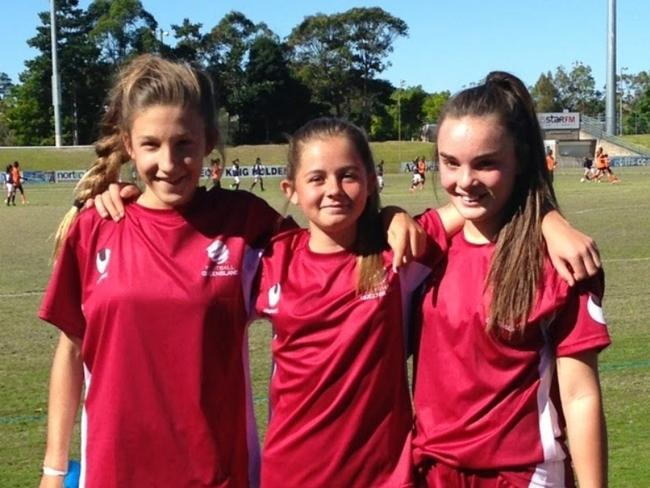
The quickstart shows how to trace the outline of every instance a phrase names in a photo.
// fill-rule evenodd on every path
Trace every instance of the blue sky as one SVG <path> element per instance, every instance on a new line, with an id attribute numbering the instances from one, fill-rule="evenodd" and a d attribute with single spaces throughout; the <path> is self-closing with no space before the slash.
<path id="1" fill-rule="evenodd" d="M 143 6 L 153 14 L 162 28 L 169 30 L 170 24 L 181 22 L 184 17 L 203 24 L 204 31 L 210 30 L 229 10 L 239 10 L 254 22 L 264 22 L 282 38 L 306 16 L 317 12 L 330 13 L 343 11 L 353 6 L 378 6 L 403 19 L 409 25 L 409 37 L 396 40 L 390 59 L 392 66 L 382 75 L 396 86 L 404 79 L 407 86 L 420 85 L 429 92 L 449 89 L 453 92 L 484 77 L 487 72 L 497 69 L 511 71 L 532 86 L 541 73 L 563 65 L 568 69 L 575 60 L 591 65 L 598 89 L 604 87 L 606 63 L 607 0 L 388 0 L 347 2 L 340 0 L 315 0 L 299 2 L 295 0 L 185 0 L 178 2 L 163 0 L 142 0 Z M 21 0 L 12 3 L 11 12 L 0 17 L 0 71 L 6 72 L 16 82 L 25 62 L 37 54 L 27 46 L 26 40 L 33 36 L 39 23 L 37 12 L 49 10 L 49 0 Z M 617 65 L 633 73 L 650 69 L 650 0 L 618 0 L 618 32 Z M 80 5 L 85 8 L 91 0 L 80 0 Z"/>

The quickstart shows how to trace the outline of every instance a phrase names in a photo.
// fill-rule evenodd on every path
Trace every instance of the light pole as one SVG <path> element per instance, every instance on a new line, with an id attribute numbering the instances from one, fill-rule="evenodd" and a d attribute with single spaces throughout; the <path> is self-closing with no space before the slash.
<path id="1" fill-rule="evenodd" d="M 57 47 L 55 0 L 50 0 L 51 33 L 52 77 L 52 102 L 54 114 L 55 134 L 55 143 L 56 147 L 61 147 L 60 107 L 60 88 L 58 68 Z"/>
<path id="2" fill-rule="evenodd" d="M 616 134 L 616 92 L 617 88 L 616 79 L 616 0 L 608 0 L 607 35 L 607 59 L 606 82 L 606 134 L 611 136 Z"/>
<path id="3" fill-rule="evenodd" d="M 619 109 L 619 135 L 623 135 L 623 109 L 624 87 L 624 78 L 623 80 L 624 72 L 629 68 L 625 67 L 620 67 L 620 76 L 619 80 L 620 84 Z"/>

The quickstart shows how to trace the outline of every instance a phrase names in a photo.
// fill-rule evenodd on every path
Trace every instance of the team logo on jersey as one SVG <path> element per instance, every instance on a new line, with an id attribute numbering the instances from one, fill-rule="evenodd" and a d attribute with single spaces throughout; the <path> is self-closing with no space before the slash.
<path id="1" fill-rule="evenodd" d="M 267 298 L 268 302 L 268 305 L 263 311 L 268 314 L 276 314 L 278 311 L 278 305 L 280 300 L 281 294 L 281 287 L 280 283 L 277 283 L 268 290 L 268 294 Z"/>
<path id="2" fill-rule="evenodd" d="M 587 304 L 587 309 L 590 317 L 595 321 L 601 324 L 606 325 L 606 323 L 600 299 L 599 297 L 593 294 L 590 294 Z"/>
<path id="3" fill-rule="evenodd" d="M 210 262 L 205 267 L 201 274 L 205 277 L 209 276 L 212 277 L 235 276 L 239 273 L 238 269 L 228 264 L 230 253 L 228 246 L 223 242 L 217 239 L 215 240 L 206 248 L 207 256 Z"/>
<path id="4" fill-rule="evenodd" d="M 226 244 L 219 240 L 215 240 L 206 249 L 209 259 L 218 264 L 223 264 L 228 261 L 229 256 L 229 252 L 228 248 Z"/>
<path id="5" fill-rule="evenodd" d="M 99 282 L 108 276 L 108 265 L 110 260 L 111 254 L 111 250 L 108 248 L 104 248 L 99 250 L 96 256 L 96 266 L 98 271 L 100 275 L 97 282 Z"/>

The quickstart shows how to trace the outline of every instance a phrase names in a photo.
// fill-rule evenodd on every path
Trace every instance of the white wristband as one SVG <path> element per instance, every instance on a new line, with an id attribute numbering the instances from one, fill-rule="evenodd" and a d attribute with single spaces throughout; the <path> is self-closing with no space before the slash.
<path id="1" fill-rule="evenodd" d="M 43 465 L 42 470 L 42 474 L 48 476 L 58 476 L 63 477 L 67 475 L 67 471 L 64 471 L 53 468 L 46 465 Z"/>

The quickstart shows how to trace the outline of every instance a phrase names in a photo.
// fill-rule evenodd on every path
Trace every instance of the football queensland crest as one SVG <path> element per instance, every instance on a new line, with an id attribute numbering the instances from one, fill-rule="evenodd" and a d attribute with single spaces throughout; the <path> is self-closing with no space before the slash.
<path id="1" fill-rule="evenodd" d="M 239 274 L 239 271 L 237 267 L 237 255 L 232 256 L 234 263 L 232 261 L 228 262 L 231 258 L 230 251 L 226 243 L 216 238 L 206 249 L 208 263 L 201 272 L 202 276 L 211 278 L 222 277 L 235 276 Z"/>
<path id="2" fill-rule="evenodd" d="M 223 264 L 228 261 L 229 256 L 229 252 L 228 248 L 225 243 L 219 240 L 215 240 L 206 249 L 209 259 L 214 262 L 218 264 Z"/>

